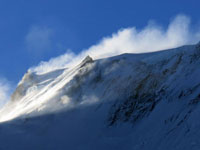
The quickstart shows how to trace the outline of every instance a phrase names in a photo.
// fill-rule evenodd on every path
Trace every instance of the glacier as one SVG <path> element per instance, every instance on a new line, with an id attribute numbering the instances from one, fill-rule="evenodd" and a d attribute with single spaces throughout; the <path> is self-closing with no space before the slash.
<path id="1" fill-rule="evenodd" d="M 176 150 L 200 150 L 200 119 L 199 121 L 200 108 L 199 104 L 200 100 L 200 43 L 193 45 L 188 45 L 177 48 L 148 53 L 136 54 L 123 54 L 116 56 L 94 60 L 89 55 L 79 64 L 73 67 L 67 68 L 62 68 L 49 72 L 41 74 L 33 71 L 28 71 L 19 83 L 9 102 L 0 109 L 0 149 L 5 150 L 19 149 L 42 150 L 46 149 L 51 150 L 61 150 L 65 149 L 76 150 L 102 149 L 111 150 L 167 150 L 171 149 Z"/>

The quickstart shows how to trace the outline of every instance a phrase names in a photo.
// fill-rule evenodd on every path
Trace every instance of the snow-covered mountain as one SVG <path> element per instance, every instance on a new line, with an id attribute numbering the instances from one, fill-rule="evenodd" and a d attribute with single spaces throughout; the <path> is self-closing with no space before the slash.
<path id="1" fill-rule="evenodd" d="M 42 149 L 56 149 L 60 150 L 64 149 L 75 150 L 101 149 L 116 150 L 167 150 L 172 149 L 176 150 L 200 149 L 200 122 L 199 118 L 200 110 L 200 44 L 196 44 L 158 52 L 141 54 L 124 54 L 114 57 L 95 60 L 88 56 L 78 65 L 73 68 L 64 68 L 59 70 L 55 70 L 44 74 L 39 74 L 35 72 L 27 72 L 13 94 L 10 101 L 0 110 L 0 142 L 1 140 L 0 149 Z"/>

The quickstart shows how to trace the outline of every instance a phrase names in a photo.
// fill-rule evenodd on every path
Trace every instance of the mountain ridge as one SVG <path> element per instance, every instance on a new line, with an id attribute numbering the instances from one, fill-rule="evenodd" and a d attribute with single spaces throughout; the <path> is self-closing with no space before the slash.
<path id="1" fill-rule="evenodd" d="M 158 52 L 139 54 L 124 54 L 117 56 L 93 61 L 91 57 L 87 57 L 82 63 L 72 68 L 63 69 L 43 74 L 29 73 L 25 75 L 23 80 L 19 83 L 17 92 L 22 93 L 18 99 L 10 101 L 4 108 L 0 110 L 0 121 L 9 121 L 1 124 L 0 129 L 4 129 L 0 138 L 4 142 L 10 134 L 14 136 L 12 140 L 2 145 L 3 148 L 13 149 L 9 143 L 24 140 L 36 149 L 53 149 L 57 148 L 64 149 L 135 149 L 133 150 L 146 149 L 196 149 L 200 149 L 200 142 L 197 138 L 200 134 L 198 130 L 200 123 L 198 120 L 200 96 L 200 70 L 198 66 L 200 65 L 200 49 L 199 44 L 184 46 L 177 48 Z M 22 137 L 27 134 L 26 140 Z M 32 149 L 28 145 L 26 148 Z M 19 149 L 24 147 L 18 146 Z M 17 141 L 15 137 L 19 138 Z"/>

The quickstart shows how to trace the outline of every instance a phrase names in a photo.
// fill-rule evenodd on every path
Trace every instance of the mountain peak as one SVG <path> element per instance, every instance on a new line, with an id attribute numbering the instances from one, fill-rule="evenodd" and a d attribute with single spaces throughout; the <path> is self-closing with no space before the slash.
<path id="1" fill-rule="evenodd" d="M 94 61 L 89 55 L 85 57 L 85 59 L 81 62 L 81 66 L 82 68 L 85 64 L 94 62 Z"/>
<path id="2" fill-rule="evenodd" d="M 93 62 L 92 56 L 91 58 L 88 54 L 88 56 L 86 56 L 84 60 L 83 59 L 82 63 Z"/>

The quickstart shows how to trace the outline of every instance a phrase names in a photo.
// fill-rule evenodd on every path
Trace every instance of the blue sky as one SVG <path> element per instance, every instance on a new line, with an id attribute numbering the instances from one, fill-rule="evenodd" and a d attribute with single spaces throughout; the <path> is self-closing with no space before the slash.
<path id="1" fill-rule="evenodd" d="M 200 19 L 200 1 L 198 0 L 119 0 L 40 0 L 0 0 L 0 69 L 0 76 L 12 82 L 17 83 L 29 68 L 36 65 L 41 61 L 46 61 L 53 57 L 61 55 L 65 53 L 69 48 L 76 54 L 80 52 L 80 51 L 98 43 L 102 38 L 112 35 L 112 33 L 116 33 L 119 29 L 131 27 L 137 27 L 137 29 L 142 29 L 147 25 L 149 21 L 155 21 L 163 27 L 167 27 L 169 23 L 177 14 L 184 14 L 190 17 L 193 28 L 198 28 Z"/>

